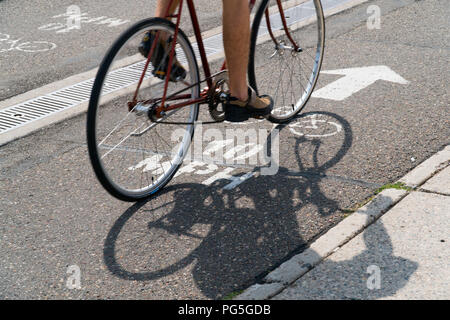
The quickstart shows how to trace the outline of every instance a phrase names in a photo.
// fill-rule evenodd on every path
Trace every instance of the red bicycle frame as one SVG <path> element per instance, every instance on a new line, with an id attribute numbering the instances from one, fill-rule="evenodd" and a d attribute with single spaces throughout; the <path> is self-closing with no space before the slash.
<path id="1" fill-rule="evenodd" d="M 207 84 L 207 86 L 200 94 L 199 98 L 193 99 L 176 104 L 170 105 L 166 105 L 166 101 L 183 100 L 189 99 L 193 96 L 189 94 L 178 95 L 167 98 L 167 92 L 170 74 L 175 53 L 175 45 L 177 40 L 183 5 L 183 0 L 179 4 L 177 14 L 170 14 L 169 10 L 175 0 L 171 0 L 166 10 L 165 15 L 166 18 L 176 18 L 175 26 L 175 30 L 172 43 L 173 43 L 169 56 L 168 70 L 166 72 L 163 97 L 160 99 L 153 99 L 153 101 L 161 101 L 160 105 L 155 110 L 155 116 L 158 118 L 162 117 L 162 113 L 194 104 L 207 103 L 209 90 L 213 85 L 213 81 L 202 37 L 198 19 L 194 5 L 193 0 L 186 0 L 189 11 L 198 48 Z M 137 96 L 150 62 L 152 56 L 159 38 L 159 33 L 157 33 L 150 49 L 146 63 L 139 81 L 133 98 L 133 102 L 129 102 L 129 109 L 132 110 L 137 103 Z M 291 37 L 281 3 L 281 0 L 277 0 L 277 4 L 279 9 L 284 30 L 288 38 L 297 51 L 299 47 Z M 270 36 L 276 45 L 278 44 L 272 32 L 269 16 L 269 9 L 266 7 L 265 16 Z M 249 0 L 250 12 L 255 4 L 256 0 Z M 226 70 L 226 60 L 222 65 L 221 71 Z"/>

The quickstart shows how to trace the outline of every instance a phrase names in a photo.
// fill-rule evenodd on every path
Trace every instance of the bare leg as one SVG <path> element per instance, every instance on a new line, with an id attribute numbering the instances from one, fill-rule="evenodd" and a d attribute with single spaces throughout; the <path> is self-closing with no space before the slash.
<path id="1" fill-rule="evenodd" d="M 250 13 L 248 1 L 238 0 L 223 0 L 223 34 L 226 60 L 228 68 L 229 78 L 230 92 L 232 96 L 237 98 L 242 101 L 246 101 L 248 97 L 247 72 L 250 41 Z"/>
<path id="2" fill-rule="evenodd" d="M 158 0 L 157 2 L 157 6 L 155 12 L 155 17 L 165 18 L 165 16 L 167 9 L 171 2 L 171 0 Z M 181 0 L 173 0 L 172 3 L 171 7 L 169 10 L 168 14 L 173 14 L 175 11 L 178 5 Z M 167 40 L 170 36 L 164 32 L 162 32 L 160 37 L 164 40 Z"/>
<path id="3" fill-rule="evenodd" d="M 155 12 L 155 17 L 160 17 L 164 18 L 167 9 L 170 4 L 171 0 L 158 0 L 157 2 L 157 6 Z M 181 0 L 174 0 L 172 3 L 172 5 L 169 11 L 169 14 L 175 13 L 174 12 L 178 5 L 180 1 Z"/>
<path id="4" fill-rule="evenodd" d="M 225 52 L 229 75 L 230 94 L 242 101 L 246 101 L 248 97 L 247 73 L 250 38 L 250 14 L 248 2 L 241 0 L 223 0 L 223 28 Z M 155 13 L 155 17 L 164 17 L 171 0 L 158 0 L 157 7 Z M 180 0 L 174 0 L 168 13 L 172 14 L 178 5 Z"/>

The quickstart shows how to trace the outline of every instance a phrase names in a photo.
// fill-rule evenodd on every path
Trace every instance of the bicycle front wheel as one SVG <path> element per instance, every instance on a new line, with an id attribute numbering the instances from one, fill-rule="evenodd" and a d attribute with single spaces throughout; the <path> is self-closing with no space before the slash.
<path id="1" fill-rule="evenodd" d="M 274 100 L 274 108 L 269 118 L 271 122 L 280 123 L 289 121 L 303 109 L 311 96 L 317 81 L 323 58 L 325 41 L 325 25 L 323 12 L 320 0 L 293 0 L 285 2 L 278 0 L 263 0 L 254 18 L 252 27 L 250 56 L 248 73 L 249 77 L 249 83 L 258 93 L 271 95 Z M 284 31 L 286 25 L 288 32 Z"/>
<path id="2" fill-rule="evenodd" d="M 161 58 L 147 60 L 139 51 L 139 45 L 148 31 L 158 35 L 172 46 L 175 32 L 175 24 L 163 19 L 154 18 L 144 20 L 136 24 L 123 33 L 110 49 L 101 64 L 92 89 L 87 118 L 87 137 L 90 159 L 96 175 L 103 187 L 113 196 L 123 201 L 137 201 L 156 193 L 168 183 L 181 165 L 187 153 L 194 131 L 194 123 L 198 116 L 198 104 L 194 104 L 167 112 L 163 117 L 155 121 L 149 117 L 149 110 L 162 101 L 165 89 L 165 81 L 157 77 L 164 68 L 168 52 Z M 180 97 L 176 102 L 172 100 L 167 103 L 181 103 L 198 98 L 200 94 L 198 65 L 191 45 L 185 34 L 180 29 L 175 46 L 175 55 L 178 66 L 182 66 L 185 72 L 183 77 L 169 80 L 166 97 Z M 162 55 L 161 50 L 155 50 L 155 54 Z M 153 65 L 153 61 L 160 61 L 160 65 Z"/>

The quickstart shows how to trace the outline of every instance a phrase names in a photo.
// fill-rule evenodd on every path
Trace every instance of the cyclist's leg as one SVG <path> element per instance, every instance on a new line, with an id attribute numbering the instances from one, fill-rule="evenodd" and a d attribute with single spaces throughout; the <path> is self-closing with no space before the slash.
<path id="1" fill-rule="evenodd" d="M 161 32 L 159 35 L 159 42 L 151 59 L 151 61 L 155 68 L 152 70 L 152 74 L 162 79 L 165 79 L 167 68 L 168 70 L 169 55 L 169 51 L 171 47 L 171 39 L 167 33 Z M 155 12 L 155 17 L 164 18 L 170 4 L 171 6 L 167 14 L 173 14 L 179 4 L 180 0 L 158 0 Z M 186 76 L 186 71 L 181 64 L 180 64 L 175 55 L 171 69 L 170 80 L 175 82 L 184 79 Z M 153 42 L 157 35 L 148 31 L 144 36 L 139 47 L 139 50 L 144 57 L 147 57 Z"/>
<path id="2" fill-rule="evenodd" d="M 252 116 L 264 116 L 270 114 L 273 106 L 273 102 L 271 98 L 267 96 L 262 96 L 258 97 L 255 92 L 248 87 L 247 80 L 247 75 L 250 41 L 250 13 L 248 1 L 236 0 L 223 0 L 223 31 L 224 45 L 229 77 L 230 95 L 230 101 L 225 104 L 225 114 L 226 120 L 239 122 L 247 119 Z"/>
<path id="3" fill-rule="evenodd" d="M 223 35 L 226 58 L 228 69 L 231 95 L 243 101 L 248 100 L 247 85 L 247 71 L 250 40 L 250 15 L 248 2 L 240 0 L 223 0 Z"/>

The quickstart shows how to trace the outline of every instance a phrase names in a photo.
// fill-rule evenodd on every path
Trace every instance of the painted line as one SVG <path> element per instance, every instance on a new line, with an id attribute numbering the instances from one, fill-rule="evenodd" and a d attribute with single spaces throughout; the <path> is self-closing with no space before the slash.
<path id="1" fill-rule="evenodd" d="M 52 83 L 0 102 L 0 146 L 7 143 L 32 133 L 42 128 L 68 119 L 86 112 L 91 89 L 98 68 L 82 73 L 57 82 Z M 204 33 L 204 42 L 207 55 L 210 62 L 223 57 L 223 51 L 221 27 L 218 27 Z M 288 22 L 294 30 L 310 23 L 310 16 L 301 14 L 305 12 L 297 9 L 302 7 L 306 8 L 311 2 L 306 1 L 299 4 L 298 0 L 291 0 L 286 2 L 286 12 L 290 12 Z M 369 0 L 321 0 L 326 17 L 360 4 Z M 103 98 L 105 102 L 113 99 L 130 91 L 132 82 L 127 86 L 117 87 L 111 90 Z M 127 68 L 131 70 L 131 64 L 136 64 L 136 68 L 142 61 L 138 54 L 119 61 L 123 69 L 117 69 L 118 74 Z M 263 29 L 260 35 L 261 39 L 267 38 L 268 31 Z M 281 23 L 276 24 L 278 19 L 274 19 L 274 28 L 281 27 Z M 198 55 L 198 49 L 194 42 L 194 50 Z M 268 10 L 274 11 L 273 7 Z"/>
<path id="2" fill-rule="evenodd" d="M 249 172 L 241 176 L 235 177 L 233 175 L 232 180 L 232 182 L 227 185 L 222 189 L 226 190 L 231 190 L 238 186 L 250 178 L 254 176 L 255 176 L 256 173 L 254 172 Z"/>

